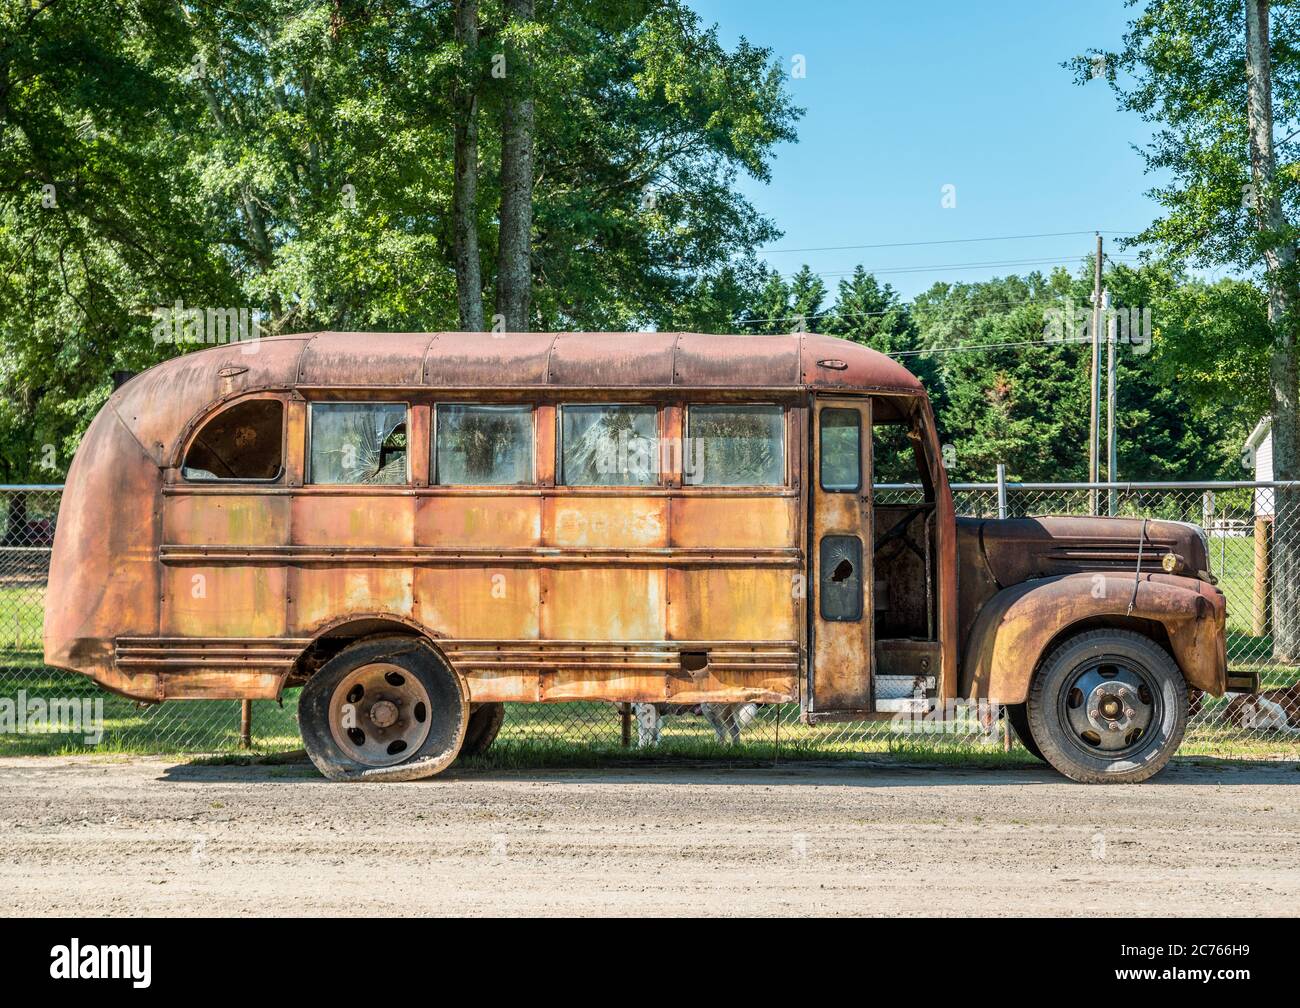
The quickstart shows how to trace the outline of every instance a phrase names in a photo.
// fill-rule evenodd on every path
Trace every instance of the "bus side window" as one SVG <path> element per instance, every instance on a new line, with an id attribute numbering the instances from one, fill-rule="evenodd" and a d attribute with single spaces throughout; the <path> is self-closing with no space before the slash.
<path id="1" fill-rule="evenodd" d="M 657 484 L 659 476 L 657 461 L 658 450 L 657 407 L 650 405 L 565 405 L 560 407 L 561 477 L 563 484 L 574 486 L 640 486 Z"/>
<path id="2" fill-rule="evenodd" d="M 182 467 L 182 477 L 188 481 L 275 481 L 283 473 L 283 404 L 277 399 L 254 399 L 235 404 L 207 421 L 188 448 Z"/>
<path id="3" fill-rule="evenodd" d="M 436 411 L 435 462 L 436 483 L 440 485 L 519 485 L 534 483 L 534 432 L 533 407 L 525 405 L 457 405 L 439 404 Z"/>
<path id="4" fill-rule="evenodd" d="M 716 486 L 775 486 L 784 483 L 784 410 L 778 405 L 689 405 L 687 411 L 686 448 L 683 452 L 683 476 L 689 485 Z"/>
<path id="5" fill-rule="evenodd" d="M 409 483 L 407 460 L 407 405 L 400 403 L 311 403 L 309 483 L 331 485 L 399 485 Z"/>

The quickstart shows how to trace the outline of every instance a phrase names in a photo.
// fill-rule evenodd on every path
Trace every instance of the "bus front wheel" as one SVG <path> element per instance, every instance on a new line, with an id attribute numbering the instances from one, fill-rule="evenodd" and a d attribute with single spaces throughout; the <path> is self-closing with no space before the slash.
<path id="1" fill-rule="evenodd" d="M 1030 734 L 1046 761 L 1068 778 L 1085 783 L 1137 783 L 1161 771 L 1181 742 L 1188 718 L 1188 693 L 1183 675 L 1171 656 L 1153 640 L 1132 631 L 1098 628 L 1072 636 L 1055 648 L 1042 663 L 1031 685 L 1027 705 Z"/>
<path id="2" fill-rule="evenodd" d="M 327 662 L 304 686 L 299 703 L 299 721 L 305 749 L 315 766 L 328 779 L 338 781 L 406 781 L 431 776 L 446 768 L 456 758 L 464 738 L 471 708 L 465 683 L 428 642 L 418 637 L 394 636 L 363 640 L 349 646 Z"/>

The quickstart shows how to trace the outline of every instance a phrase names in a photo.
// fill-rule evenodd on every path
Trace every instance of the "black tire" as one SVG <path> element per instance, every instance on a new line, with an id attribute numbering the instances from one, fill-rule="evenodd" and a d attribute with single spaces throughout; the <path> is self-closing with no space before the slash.
<path id="1" fill-rule="evenodd" d="M 492 703 L 472 704 L 464 740 L 458 754 L 463 757 L 479 756 L 488 750 L 497 736 L 504 722 L 504 703 Z"/>
<path id="2" fill-rule="evenodd" d="M 1003 709 L 1009 722 L 1022 746 L 1032 755 L 1038 759 L 1046 762 L 1042 752 L 1034 740 L 1029 725 L 1026 703 L 1004 705 Z"/>
<path id="3" fill-rule="evenodd" d="M 363 640 L 349 646 L 327 662 L 304 686 L 299 701 L 298 718 L 304 746 L 313 763 L 326 778 L 336 781 L 406 781 L 432 776 L 449 766 L 460 750 L 469 716 L 469 696 L 463 680 L 425 639 L 407 636 L 390 636 Z M 344 684 L 351 684 L 346 694 L 340 692 Z"/>
<path id="4" fill-rule="evenodd" d="M 1102 629 L 1081 633 L 1059 644 L 1041 664 L 1031 684 L 1027 705 L 1029 730 L 1044 759 L 1065 776 L 1082 783 L 1138 783 L 1161 771 L 1181 743 L 1188 718 L 1187 683 L 1170 655 L 1151 639 L 1130 631 Z"/>

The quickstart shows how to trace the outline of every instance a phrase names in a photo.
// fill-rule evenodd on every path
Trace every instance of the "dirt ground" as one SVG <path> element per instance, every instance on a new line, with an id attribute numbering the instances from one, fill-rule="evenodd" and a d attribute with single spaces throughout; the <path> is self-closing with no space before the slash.
<path id="1" fill-rule="evenodd" d="M 660 766 L 573 771 L 460 771 L 427 781 L 380 785 L 326 784 L 309 766 L 199 766 L 162 758 L 65 757 L 0 759 L 0 912 L 12 915 L 350 914 L 637 915 L 1300 914 L 1300 763 L 1212 766 L 1178 762 L 1149 785 L 1091 788 L 1070 784 L 1046 769 L 940 769 L 869 763 L 751 768 Z"/>

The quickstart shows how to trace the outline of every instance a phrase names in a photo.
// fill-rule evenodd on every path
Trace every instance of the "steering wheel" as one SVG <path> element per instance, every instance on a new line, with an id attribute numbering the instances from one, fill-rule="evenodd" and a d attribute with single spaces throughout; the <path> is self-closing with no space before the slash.
<path id="1" fill-rule="evenodd" d="M 903 544 L 920 559 L 925 560 L 924 551 L 916 544 L 912 540 L 908 534 L 908 530 L 915 519 L 930 512 L 934 507 L 934 503 L 927 503 L 922 505 L 912 507 L 882 536 L 876 542 L 874 553 L 879 554 L 884 547 L 896 540 L 901 540 Z"/>

